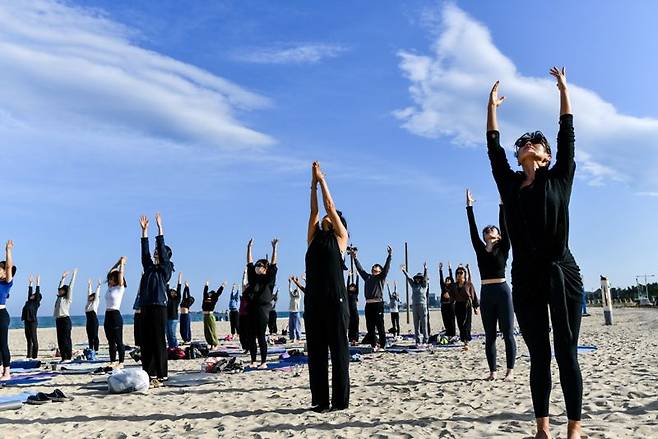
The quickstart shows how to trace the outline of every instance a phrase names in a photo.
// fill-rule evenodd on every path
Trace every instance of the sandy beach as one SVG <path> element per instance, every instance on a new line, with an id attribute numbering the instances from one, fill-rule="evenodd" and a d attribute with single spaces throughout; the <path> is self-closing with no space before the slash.
<path id="1" fill-rule="evenodd" d="M 164 438 L 189 437 L 329 437 L 350 438 L 359 437 L 448 438 L 505 437 L 524 438 L 532 435 L 534 426 L 528 381 L 529 358 L 521 338 L 517 337 L 519 348 L 515 382 L 482 381 L 487 372 L 483 339 L 476 339 L 467 353 L 459 349 L 441 349 L 415 354 L 376 353 L 365 355 L 362 362 L 351 364 L 351 405 L 349 410 L 320 415 L 307 410 L 310 404 L 307 370 L 254 372 L 234 374 L 215 374 L 217 382 L 191 387 L 165 387 L 149 390 L 148 394 L 111 395 L 104 391 L 82 388 L 98 376 L 91 375 L 60 375 L 43 385 L 0 389 L 0 397 L 26 390 L 50 392 L 57 388 L 74 397 L 73 401 L 35 406 L 25 405 L 19 410 L 0 412 L 1 438 L 77 437 L 97 438 L 157 437 Z M 597 350 L 579 355 L 584 381 L 583 431 L 586 438 L 656 437 L 658 433 L 658 400 L 656 395 L 658 371 L 658 311 L 649 309 L 615 309 L 615 326 L 604 327 L 601 309 L 591 309 L 592 316 L 584 318 L 580 344 L 597 346 Z M 551 408 L 553 434 L 564 438 L 566 419 L 557 370 L 554 362 Z M 199 371 L 203 360 L 169 361 L 171 375 Z M 25 358 L 25 344 L 23 330 L 11 330 L 10 343 L 14 360 Z M 41 359 L 46 359 L 48 348 L 55 345 L 55 329 L 40 329 Z M 73 328 L 74 344 L 86 339 L 84 328 Z M 193 339 L 203 340 L 202 323 L 194 323 Z M 441 328 L 439 312 L 432 312 L 432 327 Z M 124 327 L 126 344 L 132 344 L 132 326 Z M 504 348 L 498 339 L 498 361 L 504 365 Z M 475 316 L 473 331 L 482 333 L 480 317 Z M 218 322 L 219 334 L 227 334 L 228 323 Z M 401 312 L 402 333 L 411 330 Z M 125 364 L 134 365 L 134 361 L 128 358 Z M 101 344 L 106 343 L 101 328 Z"/>

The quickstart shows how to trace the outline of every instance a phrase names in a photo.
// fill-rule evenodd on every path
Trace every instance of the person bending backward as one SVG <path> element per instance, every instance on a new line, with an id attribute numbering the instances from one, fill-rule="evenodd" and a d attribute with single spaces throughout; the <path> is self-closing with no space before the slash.
<path id="1" fill-rule="evenodd" d="M 232 337 L 239 333 L 239 310 L 240 290 L 236 284 L 232 284 L 231 294 L 229 300 L 229 316 L 231 332 Z"/>
<path id="2" fill-rule="evenodd" d="M 427 313 L 427 298 L 426 294 L 428 284 L 427 263 L 423 264 L 423 273 L 418 273 L 412 277 L 410 277 L 404 265 L 400 267 L 409 285 L 412 289 L 412 304 L 415 337 L 416 345 L 428 344 Z"/>
<path id="3" fill-rule="evenodd" d="M 502 203 L 499 208 L 499 222 L 500 228 L 494 225 L 488 225 L 482 231 L 483 242 L 480 238 L 473 210 L 474 199 L 471 193 L 467 188 L 466 197 L 467 207 L 466 207 L 471 239 L 477 258 L 481 279 L 482 286 L 480 296 L 481 316 L 485 333 L 485 351 L 490 373 L 487 380 L 495 380 L 496 364 L 496 347 L 497 327 L 501 328 L 505 345 L 507 364 L 506 380 L 511 379 L 516 357 L 516 344 L 513 333 L 514 327 L 514 319 L 511 290 L 505 279 L 505 269 L 510 248 L 510 244 L 505 221 L 504 209 Z"/>
<path id="4" fill-rule="evenodd" d="M 4 261 L 0 261 L 0 363 L 2 363 L 2 374 L 0 377 L 0 381 L 5 381 L 11 379 L 10 370 L 11 357 L 10 356 L 8 335 L 9 333 L 10 317 L 6 308 L 6 301 L 9 296 L 10 289 L 13 285 L 13 278 L 17 269 L 13 263 L 13 250 L 14 244 L 12 240 L 6 242 L 6 257 Z"/>
<path id="5" fill-rule="evenodd" d="M 36 288 L 33 292 L 33 284 L 34 280 L 31 274 L 29 277 L 28 296 L 25 304 L 22 310 L 21 318 L 24 323 L 25 334 L 27 343 L 27 352 L 26 357 L 29 359 L 36 359 L 38 356 L 38 338 L 37 334 L 38 322 L 37 314 L 39 309 L 42 297 L 40 290 L 40 276 L 37 274 L 36 281 Z"/>
<path id="6" fill-rule="evenodd" d="M 167 317 L 166 336 L 168 348 L 174 348 L 178 347 L 178 341 L 176 335 L 177 330 L 179 313 L 178 309 L 181 301 L 182 273 L 179 273 L 176 289 L 168 288 L 167 303 Z"/>
<path id="7" fill-rule="evenodd" d="M 54 308 L 54 316 L 56 324 L 57 341 L 60 354 L 62 361 L 71 360 L 72 356 L 72 344 L 71 335 L 72 325 L 70 317 L 70 307 L 72 300 L 73 289 L 77 275 L 77 268 L 73 270 L 69 284 L 65 284 L 69 273 L 65 271 L 62 275 L 60 281 L 58 288 L 57 297 Z"/>
<path id="8" fill-rule="evenodd" d="M 355 275 L 356 274 L 349 270 L 347 284 L 347 289 L 349 306 L 349 322 L 348 337 L 350 344 L 355 346 L 359 344 L 359 318 L 358 307 L 359 285 L 359 277 Z"/>
<path id="9" fill-rule="evenodd" d="M 125 278 L 125 266 L 127 258 L 123 255 L 110 270 L 107 275 L 107 279 L 108 289 L 105 295 L 106 309 L 104 321 L 104 328 L 109 347 L 110 359 L 112 363 L 116 363 L 118 354 L 118 362 L 117 367 L 122 369 L 125 356 L 125 350 L 123 342 L 123 319 L 120 310 L 121 303 L 127 286 Z"/>
<path id="10" fill-rule="evenodd" d="M 175 268 L 171 260 L 172 252 L 171 248 L 165 245 L 161 215 L 157 212 L 155 216 L 158 232 L 156 239 L 156 246 L 152 258 L 149 250 L 148 231 L 149 219 L 145 216 L 140 216 L 140 224 L 142 232 L 141 245 L 141 253 L 143 272 L 140 282 L 139 292 L 142 327 L 141 339 L 141 358 L 143 370 L 147 372 L 151 378 L 152 387 L 159 387 L 160 381 L 168 379 L 167 349 L 165 337 L 165 330 L 167 322 L 167 285 Z"/>
<path id="11" fill-rule="evenodd" d="M 454 305 L 455 313 L 460 340 L 464 343 L 464 350 L 468 350 L 468 345 L 472 338 L 471 333 L 472 312 L 478 313 L 479 304 L 475 289 L 469 278 L 466 268 L 460 265 L 455 271 L 456 279 L 451 286 L 450 296 L 454 301 Z"/>
<path id="12" fill-rule="evenodd" d="M 579 268 L 569 248 L 569 206 L 576 165 L 574 158 L 575 143 L 572 115 L 565 70 L 554 67 L 549 72 L 557 81 L 560 98 L 560 117 L 555 164 L 549 169 L 553 157 L 550 145 L 545 136 L 539 131 L 524 134 L 515 143 L 515 155 L 522 169 L 519 173 L 513 171 L 501 146 L 496 114 L 497 108 L 505 98 L 498 96 L 499 81 L 494 84 L 489 97 L 487 127 L 487 146 L 493 174 L 504 205 L 505 215 L 514 257 L 512 265 L 512 294 L 515 313 L 530 356 L 530 386 L 537 426 L 537 438 L 549 438 L 549 406 L 551 387 L 551 348 L 549 336 L 549 308 L 556 361 L 558 365 L 568 420 L 567 434 L 569 439 L 580 438 L 582 399 L 582 379 L 577 356 L 577 349 L 581 320 L 581 298 L 583 286 Z"/>
<path id="13" fill-rule="evenodd" d="M 387 281 L 386 286 L 389 298 L 389 307 L 392 326 L 393 334 L 396 338 L 400 336 L 399 304 L 400 303 L 399 294 L 397 290 L 397 281 L 394 281 L 394 288 L 392 293 Z"/>
<path id="14" fill-rule="evenodd" d="M 289 276 L 289 320 L 288 324 L 289 336 L 290 341 L 301 340 L 301 331 L 300 306 L 301 294 L 306 290 L 299 280 L 299 279 L 293 276 Z M 295 287 L 292 287 L 294 283 Z"/>
<path id="15" fill-rule="evenodd" d="M 214 313 L 215 308 L 219 298 L 223 292 L 225 287 L 225 282 L 220 285 L 216 291 L 209 291 L 209 281 L 206 281 L 203 292 L 202 310 L 204 317 L 204 336 L 210 350 L 216 349 L 219 344 L 216 327 L 216 319 Z"/>
<path id="16" fill-rule="evenodd" d="M 180 305 L 180 334 L 182 339 L 184 343 L 189 343 L 192 338 L 191 328 L 190 309 L 193 304 L 195 300 L 193 296 L 191 296 L 189 285 L 189 281 L 186 281 L 181 300 Z"/>
<path id="17" fill-rule="evenodd" d="M 448 339 L 456 336 L 455 313 L 454 299 L 451 295 L 452 289 L 452 285 L 454 282 L 453 272 L 450 263 L 448 265 L 448 277 L 444 278 L 443 269 L 443 263 L 439 263 L 439 274 L 441 295 L 440 304 L 442 319 L 445 331 L 445 335 Z"/>
<path id="18" fill-rule="evenodd" d="M 251 357 L 251 367 L 257 367 L 261 369 L 267 369 L 267 340 L 265 335 L 269 320 L 273 299 L 273 292 L 276 281 L 277 267 L 278 241 L 275 237 L 272 241 L 272 253 L 271 262 L 261 258 L 254 265 L 252 256 L 253 238 L 249 242 L 247 248 L 247 273 L 250 297 L 247 306 L 247 317 L 250 329 L 249 346 Z M 257 354 L 256 339 L 260 350 L 260 364 L 256 363 Z"/>
<path id="19" fill-rule="evenodd" d="M 100 301 L 100 296 L 101 282 L 99 279 L 95 292 L 92 286 L 93 282 L 90 278 L 88 281 L 87 302 L 85 307 L 86 325 L 86 330 L 89 349 L 98 352 L 99 348 L 99 341 L 98 332 L 99 324 L 97 314 Z"/>
<path id="20" fill-rule="evenodd" d="M 364 281 L 364 294 L 366 299 L 365 312 L 366 322 L 368 337 L 373 348 L 385 348 L 386 344 L 386 335 L 384 325 L 384 313 L 383 290 L 387 275 L 390 268 L 392 253 L 392 249 L 389 244 L 387 248 L 387 258 L 384 266 L 377 264 L 373 265 L 371 269 L 371 273 L 367 273 L 362 267 L 357 257 L 357 251 L 355 250 L 351 253 L 359 273 Z M 379 340 L 375 336 L 375 327 L 379 336 Z"/>
<path id="21" fill-rule="evenodd" d="M 347 250 L 348 237 L 347 224 L 340 211 L 337 210 L 330 193 L 327 182 L 318 162 L 312 164 L 312 177 L 309 220 L 307 237 L 308 247 L 305 258 L 307 277 L 305 298 L 305 316 L 308 351 L 310 384 L 313 410 L 319 412 L 325 412 L 330 409 L 341 410 L 348 408 L 350 388 L 349 375 L 349 352 L 348 331 L 349 313 L 347 292 L 345 286 L 343 253 Z M 332 367 L 332 386 L 331 402 L 329 398 L 328 367 L 327 350 L 330 350 Z M 320 221 L 317 193 L 318 184 L 320 186 L 326 215 Z"/>

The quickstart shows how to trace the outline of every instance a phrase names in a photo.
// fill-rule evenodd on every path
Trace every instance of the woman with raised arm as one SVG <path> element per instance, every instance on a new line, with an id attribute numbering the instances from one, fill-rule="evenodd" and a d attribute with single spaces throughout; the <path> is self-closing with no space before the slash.
<path id="1" fill-rule="evenodd" d="M 155 216 L 158 232 L 156 239 L 156 246 L 152 258 L 150 253 L 148 235 L 149 219 L 145 216 L 140 216 L 141 236 L 141 255 L 143 270 L 139 290 L 142 327 L 141 339 L 141 354 L 142 368 L 150 375 L 152 387 L 159 387 L 162 381 L 168 378 L 167 348 L 165 336 L 167 321 L 167 285 L 175 268 L 171 260 L 172 252 L 171 248 L 165 245 L 164 235 L 161 215 L 157 212 Z"/>
<path id="2" fill-rule="evenodd" d="M 28 297 L 23 309 L 21 318 L 24 322 L 25 333 L 27 344 L 27 351 L 26 358 L 36 359 L 38 355 L 38 338 L 37 334 L 38 322 L 37 314 L 39 309 L 42 296 L 40 292 L 40 276 L 37 274 L 36 281 L 36 288 L 33 292 L 33 278 L 31 274 L 29 278 Z"/>
<path id="3" fill-rule="evenodd" d="M 448 265 L 448 276 L 444 278 L 443 269 L 443 263 L 439 263 L 439 274 L 441 295 L 440 304 L 441 313 L 445 331 L 445 337 L 450 339 L 456 336 L 456 333 L 454 301 L 451 296 L 452 286 L 454 279 L 452 269 L 450 263 Z"/>
<path id="4" fill-rule="evenodd" d="M 12 240 L 6 242 L 6 257 L 4 261 L 0 261 L 0 362 L 3 368 L 2 373 L 0 377 L 0 381 L 5 381 L 11 379 L 10 370 L 10 364 L 11 360 L 9 348 L 9 333 L 10 317 L 6 308 L 6 301 L 9 296 L 10 289 L 13 285 L 13 278 L 17 269 L 13 263 L 13 250 L 14 244 Z"/>
<path id="5" fill-rule="evenodd" d="M 405 276 L 405 278 L 412 290 L 412 307 L 416 347 L 429 343 L 428 342 L 427 313 L 427 297 L 426 295 L 428 282 L 427 263 L 423 264 L 423 273 L 418 273 L 411 278 L 404 265 L 401 266 L 401 270 Z"/>
<path id="6" fill-rule="evenodd" d="M 271 260 L 259 259 L 254 265 L 252 256 L 253 238 L 249 241 L 247 249 L 247 274 L 250 296 L 247 306 L 247 318 L 249 322 L 249 348 L 251 356 L 251 367 L 257 367 L 261 369 L 267 369 L 267 347 L 266 330 L 268 325 L 273 298 L 274 287 L 276 282 L 278 251 L 278 239 L 274 238 L 272 242 L 272 253 Z M 256 362 L 257 358 L 256 340 L 260 351 L 260 364 Z"/>
<path id="7" fill-rule="evenodd" d="M 54 308 L 54 316 L 56 324 L 57 339 L 61 360 L 66 361 L 72 359 L 72 344 L 71 335 L 72 325 L 70 317 L 70 307 L 72 300 L 73 289 L 77 275 L 77 268 L 73 270 L 69 284 L 65 284 L 68 276 L 68 272 L 64 272 L 61 277 L 57 293 L 57 297 Z"/>
<path id="8" fill-rule="evenodd" d="M 397 281 L 394 281 L 394 288 L 392 293 L 387 281 L 386 286 L 389 298 L 389 306 L 393 335 L 396 338 L 400 336 L 399 304 L 400 303 L 399 294 L 397 290 Z"/>
<path id="9" fill-rule="evenodd" d="M 173 289 L 168 289 L 167 304 L 167 323 L 166 336 L 168 348 L 174 348 L 178 347 L 178 341 L 176 336 L 179 314 L 178 308 L 181 301 L 182 271 L 178 276 L 177 288 Z"/>
<path id="10" fill-rule="evenodd" d="M 487 225 L 482 231 L 483 241 L 480 237 L 473 210 L 474 199 L 470 190 L 466 190 L 466 207 L 472 244 L 476 254 L 481 278 L 481 291 L 480 296 L 481 316 L 485 333 L 485 351 L 490 373 L 486 380 L 494 380 L 497 368 L 496 359 L 496 344 L 497 330 L 499 326 L 502 332 L 506 351 L 507 368 L 505 380 L 511 379 L 516 357 L 516 344 L 513 333 L 514 325 L 514 317 L 511 290 L 505 279 L 505 270 L 510 248 L 510 244 L 506 228 L 503 204 L 499 205 L 499 227 L 494 225 Z"/>
<path id="11" fill-rule="evenodd" d="M 240 290 L 236 284 L 233 283 L 229 300 L 229 316 L 231 335 L 231 340 L 235 335 L 239 335 L 239 312 Z"/>
<path id="12" fill-rule="evenodd" d="M 309 374 L 313 411 L 324 412 L 331 410 L 342 410 L 348 408 L 350 392 L 348 326 L 349 318 L 348 299 L 343 272 L 344 268 L 343 255 L 347 248 L 349 238 L 346 221 L 337 209 L 331 196 L 327 182 L 318 162 L 312 164 L 312 175 L 310 213 L 307 236 L 308 246 L 305 259 L 306 269 L 305 317 L 309 364 Z M 330 402 L 329 394 L 327 350 L 331 352 L 332 374 L 332 393 Z M 326 215 L 320 220 L 317 193 L 318 185 L 320 186 Z"/>
<path id="13" fill-rule="evenodd" d="M 225 282 L 221 284 L 217 290 L 209 291 L 209 281 L 206 281 L 203 292 L 202 310 L 204 317 L 204 336 L 210 350 L 216 349 L 219 344 L 216 327 L 216 320 L 214 312 L 217 302 L 225 287 Z"/>
<path id="14" fill-rule="evenodd" d="M 501 146 L 496 113 L 504 98 L 498 96 L 499 81 L 495 83 L 489 96 L 487 126 L 487 146 L 493 174 L 504 205 L 506 221 L 514 256 L 512 267 L 512 294 L 515 313 L 530 356 L 530 384 L 537 429 L 536 438 L 549 438 L 549 406 L 551 387 L 551 349 L 549 328 L 552 327 L 555 357 L 558 365 L 568 420 L 567 433 L 569 439 L 580 438 L 582 401 L 582 379 L 577 356 L 577 350 L 581 319 L 580 305 L 583 288 L 580 270 L 569 248 L 569 206 L 576 165 L 574 158 L 575 145 L 572 115 L 565 70 L 554 67 L 549 72 L 557 81 L 560 97 L 560 117 L 555 164 L 549 169 L 553 156 L 549 142 L 540 131 L 526 133 L 515 142 L 515 156 L 522 170 L 516 173 L 511 169 L 504 150 Z"/>
<path id="15" fill-rule="evenodd" d="M 289 338 L 291 342 L 297 341 L 301 340 L 301 330 L 300 307 L 301 295 L 305 290 L 304 286 L 300 283 L 299 279 L 293 276 L 289 276 L 289 319 L 288 324 Z"/>
<path id="16" fill-rule="evenodd" d="M 125 266 L 127 258 L 123 255 L 111 269 L 106 276 L 108 289 L 105 295 L 106 309 L 104 321 L 104 328 L 109 347 L 110 359 L 113 364 L 117 361 L 117 352 L 118 354 L 118 362 L 117 367 L 122 369 L 125 356 L 125 350 L 123 340 L 123 319 L 120 310 L 121 302 L 127 286 L 125 278 Z"/>
<path id="17" fill-rule="evenodd" d="M 87 302 L 85 307 L 86 325 L 86 331 L 88 339 L 88 345 L 91 350 L 98 353 L 99 347 L 98 331 L 99 325 L 97 313 L 100 301 L 100 296 L 101 282 L 99 279 L 95 292 L 92 287 L 93 281 L 89 278 L 88 283 Z"/>
<path id="18" fill-rule="evenodd" d="M 468 350 L 468 346 L 472 338 L 471 331 L 472 313 L 478 314 L 479 303 L 473 284 L 468 280 L 467 269 L 460 265 L 455 271 L 456 280 L 451 285 L 449 295 L 454 302 L 455 315 L 460 339 L 464 344 L 464 350 Z"/>
<path id="19" fill-rule="evenodd" d="M 193 296 L 191 296 L 189 285 L 189 281 L 186 281 L 181 300 L 180 305 L 180 334 L 182 339 L 184 343 L 190 343 L 192 338 L 191 328 L 190 309 L 195 300 Z"/>
<path id="20" fill-rule="evenodd" d="M 359 277 L 352 271 L 348 272 L 347 288 L 349 307 L 349 321 L 348 338 L 351 345 L 355 346 L 359 344 L 359 315 L 358 311 L 359 289 Z"/>
<path id="21" fill-rule="evenodd" d="M 275 288 L 272 296 L 271 307 L 269 312 L 268 323 L 268 327 L 270 335 L 276 334 L 278 333 L 277 322 L 277 318 L 276 305 L 278 301 L 278 288 Z"/>

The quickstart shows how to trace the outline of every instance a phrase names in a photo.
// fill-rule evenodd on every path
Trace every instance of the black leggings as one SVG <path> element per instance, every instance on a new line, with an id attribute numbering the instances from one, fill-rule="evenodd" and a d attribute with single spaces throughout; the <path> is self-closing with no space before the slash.
<path id="1" fill-rule="evenodd" d="M 536 418 L 549 416 L 549 403 L 552 384 L 551 375 L 551 348 L 549 334 L 549 306 L 551 307 L 550 318 L 550 326 L 552 327 L 555 356 L 558 365 L 561 385 L 563 391 L 567 415 L 569 420 L 579 421 L 581 417 L 583 385 L 582 378 L 577 356 L 578 339 L 582 315 L 580 299 L 566 298 L 567 318 L 573 337 L 569 339 L 565 319 L 558 317 L 560 313 L 554 313 L 548 299 L 518 300 L 515 292 L 514 297 L 514 308 L 521 332 L 530 354 L 530 384 L 534 410 Z"/>
<path id="2" fill-rule="evenodd" d="M 455 318 L 455 311 L 454 304 L 450 302 L 441 302 L 441 308 L 442 320 L 444 325 L 446 337 L 453 337 L 456 335 Z"/>
<path id="3" fill-rule="evenodd" d="M 230 325 L 231 331 L 231 335 L 239 334 L 239 312 L 236 310 L 230 310 L 229 313 Z"/>
<path id="4" fill-rule="evenodd" d="M 393 335 L 398 336 L 400 335 L 400 327 L 399 312 L 391 312 L 391 320 L 393 328 Z"/>
<path id="5" fill-rule="evenodd" d="M 2 308 L 4 309 L 0 309 L 0 361 L 3 367 L 10 367 L 11 360 L 8 342 L 8 332 L 10 321 L 10 317 L 6 308 Z"/>
<path id="6" fill-rule="evenodd" d="M 494 372 L 497 368 L 496 359 L 496 349 L 497 327 L 500 327 L 505 345 L 507 369 L 513 369 L 515 364 L 516 352 L 516 343 L 513 332 L 514 328 L 514 316 L 511 291 L 508 283 L 504 283 L 483 285 L 481 289 L 480 302 L 481 316 L 485 332 L 485 348 L 486 356 L 490 372 Z"/>
<path id="7" fill-rule="evenodd" d="M 141 315 L 142 326 L 141 335 L 141 358 L 143 370 L 147 372 L 150 377 L 165 378 L 168 376 L 168 366 L 167 347 L 165 333 L 165 329 L 167 322 L 167 310 L 166 306 L 151 305 L 141 308 Z"/>
<path id="8" fill-rule="evenodd" d="M 71 331 L 72 327 L 71 320 L 69 316 L 56 318 L 56 323 L 57 341 L 60 354 L 62 360 L 70 360 L 72 357 L 72 348 Z"/>
<path id="9" fill-rule="evenodd" d="M 38 321 L 25 321 L 24 323 L 25 335 L 27 343 L 27 358 L 36 359 L 38 356 L 38 339 L 37 335 Z"/>
<path id="10" fill-rule="evenodd" d="M 268 324 L 269 332 L 270 334 L 274 334 L 278 333 L 277 322 L 277 314 L 275 310 L 271 310 L 269 313 Z"/>
<path id="11" fill-rule="evenodd" d="M 96 312 L 94 311 L 87 311 L 86 314 L 86 329 L 88 340 L 89 349 L 93 350 L 98 352 L 99 348 L 99 343 L 98 332 L 99 324 Z"/>
<path id="12" fill-rule="evenodd" d="M 349 324 L 348 337 L 350 342 L 358 342 L 359 336 L 359 315 L 356 301 L 350 300 L 349 313 Z"/>
<path id="13" fill-rule="evenodd" d="M 268 325 L 270 315 L 268 308 L 255 308 L 248 311 L 249 328 L 248 343 L 252 362 L 256 362 L 257 354 L 256 340 L 260 349 L 261 363 L 265 363 L 267 359 L 267 355 L 268 347 L 265 333 Z"/>
<path id="14" fill-rule="evenodd" d="M 141 348 L 141 344 L 142 320 L 141 312 L 135 312 L 134 315 L 133 332 L 135 345 Z"/>
<path id="15" fill-rule="evenodd" d="M 455 302 L 455 314 L 459 331 L 459 337 L 462 342 L 470 342 L 472 338 L 471 333 L 472 312 L 472 308 L 468 302 Z"/>
<path id="16" fill-rule="evenodd" d="M 118 351 L 119 364 L 124 362 L 125 352 L 123 341 L 123 320 L 119 310 L 106 310 L 104 322 L 104 329 L 109 346 L 110 356 L 110 361 L 115 363 Z"/>
<path id="17" fill-rule="evenodd" d="M 386 335 L 384 325 L 384 302 L 376 302 L 374 303 L 366 303 L 365 310 L 366 323 L 369 341 L 374 349 L 378 342 L 380 347 L 383 348 L 386 346 Z M 377 330 L 379 336 L 378 340 L 375 335 L 375 330 Z"/>

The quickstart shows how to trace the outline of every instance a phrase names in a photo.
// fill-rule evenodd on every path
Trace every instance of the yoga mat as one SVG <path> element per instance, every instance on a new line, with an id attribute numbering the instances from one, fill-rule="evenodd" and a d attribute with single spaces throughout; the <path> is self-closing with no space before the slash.
<path id="1" fill-rule="evenodd" d="M 74 360 L 69 363 L 63 363 L 66 364 L 91 364 L 104 363 L 108 363 L 111 361 L 109 357 L 105 357 L 101 358 L 97 358 L 96 360 L 79 360 L 81 359 Z"/>
<path id="2" fill-rule="evenodd" d="M 30 374 L 12 374 L 13 379 L 34 379 L 51 378 L 58 374 L 54 373 L 56 372 L 50 372 L 44 371 L 42 372 Z"/>
<path id="3" fill-rule="evenodd" d="M 34 392 L 21 392 L 21 393 L 9 395 L 0 396 L 0 404 L 11 403 L 19 402 L 20 403 L 25 402 L 29 396 L 37 394 Z"/>
<path id="4" fill-rule="evenodd" d="M 21 368 L 25 369 L 40 368 L 42 364 L 43 363 L 39 360 L 16 360 L 10 362 L 10 367 L 13 368 Z"/>
<path id="5" fill-rule="evenodd" d="M 5 381 L 1 382 L 0 386 L 4 387 L 8 387 L 26 385 L 32 385 L 45 382 L 51 380 L 51 378 L 25 379 L 27 378 L 16 379 L 12 378 L 12 379 Z"/>
<path id="6" fill-rule="evenodd" d="M 425 349 L 403 348 L 387 348 L 386 350 L 385 348 L 385 352 L 396 353 L 398 354 L 403 353 L 419 353 L 426 352 L 429 350 Z"/>
<path id="7" fill-rule="evenodd" d="M 62 365 L 61 370 L 66 371 L 93 371 L 99 368 L 100 367 L 96 364 L 90 363 L 92 364 L 79 363 L 81 364 L 70 364 Z"/>
<path id="8" fill-rule="evenodd" d="M 16 368 L 12 367 L 11 370 L 11 372 L 12 374 L 17 373 L 33 373 L 40 372 L 43 370 L 40 368 Z"/>
<path id="9" fill-rule="evenodd" d="M 583 346 L 578 346 L 578 352 L 593 352 L 597 350 L 598 349 L 597 346 L 591 345 L 581 345 Z"/>
<path id="10" fill-rule="evenodd" d="M 18 401 L 15 401 L 11 402 L 0 402 L 0 411 L 7 410 L 16 410 L 22 408 L 23 402 Z"/>
<path id="11" fill-rule="evenodd" d="M 243 351 L 240 349 L 218 349 L 220 350 L 210 351 L 208 354 L 209 357 L 230 357 L 243 355 Z M 287 349 L 285 348 L 268 347 L 268 355 L 281 354 L 287 352 Z"/>
<path id="12" fill-rule="evenodd" d="M 165 386 L 176 387 L 184 387 L 197 386 L 201 385 L 219 383 L 220 381 L 219 377 L 215 374 L 210 374 L 202 372 L 200 373 L 178 374 L 169 377 L 169 379 L 164 382 Z"/>
<path id="13" fill-rule="evenodd" d="M 362 354 L 369 354 L 374 352 L 374 349 L 370 346 L 351 346 L 350 349 L 350 355 L 357 354 L 355 353 Z"/>

